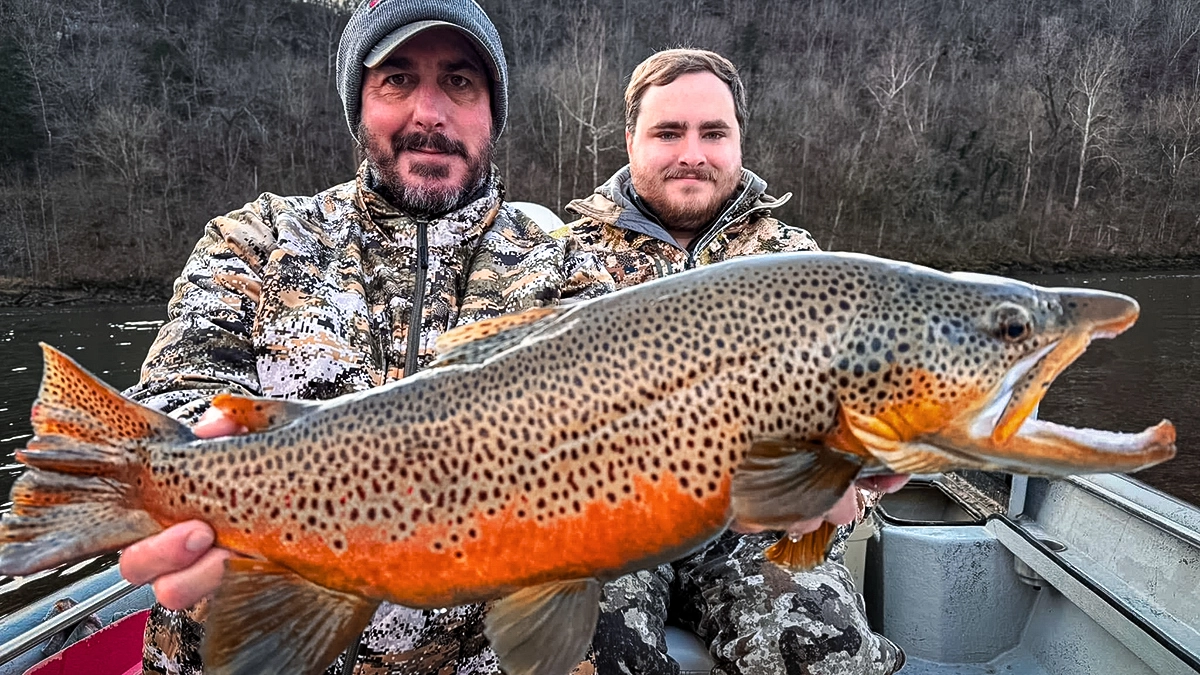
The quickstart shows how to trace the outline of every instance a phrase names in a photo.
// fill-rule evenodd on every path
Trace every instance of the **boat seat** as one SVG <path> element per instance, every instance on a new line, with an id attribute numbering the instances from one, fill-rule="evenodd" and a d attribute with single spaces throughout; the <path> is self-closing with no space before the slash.
<path id="1" fill-rule="evenodd" d="M 665 634 L 668 654 L 679 663 L 681 675 L 708 675 L 711 671 L 715 664 L 704 643 L 694 634 L 679 627 L 668 625 L 665 629 Z"/>

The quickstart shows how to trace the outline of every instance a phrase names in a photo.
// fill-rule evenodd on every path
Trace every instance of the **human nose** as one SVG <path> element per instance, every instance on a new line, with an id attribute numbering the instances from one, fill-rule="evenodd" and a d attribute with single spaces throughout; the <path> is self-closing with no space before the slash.
<path id="1" fill-rule="evenodd" d="M 683 144 L 682 151 L 679 157 L 680 164 L 693 167 L 705 165 L 706 161 L 706 156 L 704 152 L 698 136 L 691 134 L 686 134 L 683 139 Z"/>
<path id="2" fill-rule="evenodd" d="M 433 129 L 443 126 L 446 114 L 446 98 L 439 88 L 427 85 L 422 85 L 416 89 L 414 100 L 414 121 L 420 128 Z"/>

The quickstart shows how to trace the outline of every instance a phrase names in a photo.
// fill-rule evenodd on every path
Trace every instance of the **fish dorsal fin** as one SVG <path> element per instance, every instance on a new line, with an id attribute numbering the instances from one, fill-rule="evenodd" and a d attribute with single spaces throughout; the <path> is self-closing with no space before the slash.
<path id="1" fill-rule="evenodd" d="M 212 399 L 211 406 L 219 410 L 238 424 L 246 428 L 248 433 L 255 433 L 277 428 L 306 415 L 323 404 L 318 402 L 286 400 L 243 396 L 222 392 Z"/>
<path id="2" fill-rule="evenodd" d="M 380 602 L 322 587 L 277 564 L 256 560 L 236 558 L 228 561 L 223 581 L 212 601 L 206 622 L 203 649 L 205 672 L 211 675 L 319 675 L 369 622 Z"/>
<path id="3" fill-rule="evenodd" d="M 488 613 L 485 622 L 485 634 L 498 656 L 501 669 L 508 675 L 562 675 L 569 672 L 582 661 L 593 638 L 598 617 L 602 586 L 595 578 L 547 583 L 520 590 L 496 602 Z"/>
<path id="4" fill-rule="evenodd" d="M 541 321 L 565 311 L 561 308 L 535 308 L 514 314 L 479 321 L 452 329 L 441 335 L 436 342 L 436 348 L 440 355 L 430 366 L 441 366 L 462 363 L 477 363 L 515 344 L 538 329 Z"/>
<path id="5" fill-rule="evenodd" d="M 794 540 L 786 534 L 781 539 L 764 551 L 765 557 L 770 561 L 786 569 L 793 571 L 807 571 L 822 563 L 828 555 L 838 527 L 830 522 L 823 522 L 818 529 Z"/>
<path id="6" fill-rule="evenodd" d="M 761 440 L 755 442 L 740 466 L 735 470 L 731 490 L 733 514 L 738 523 L 772 529 L 785 529 L 796 521 L 818 517 L 834 506 L 855 479 L 863 465 L 861 458 L 814 443 L 774 440 Z"/>

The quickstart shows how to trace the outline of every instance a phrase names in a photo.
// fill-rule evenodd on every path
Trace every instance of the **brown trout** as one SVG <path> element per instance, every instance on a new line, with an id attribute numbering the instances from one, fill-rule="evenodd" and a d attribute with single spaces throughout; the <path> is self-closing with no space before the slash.
<path id="1" fill-rule="evenodd" d="M 13 510 L 0 521 L 0 574 L 23 575 L 125 546 L 173 523 L 198 517 L 214 526 L 219 544 L 249 557 L 232 561 L 210 608 L 204 654 L 210 673 L 319 673 L 368 621 L 380 600 L 426 609 L 494 599 L 486 630 L 507 674 L 564 675 L 581 659 L 592 637 L 602 581 L 686 555 L 712 539 L 731 523 L 778 529 L 823 513 L 862 474 L 984 469 L 1057 476 L 1075 472 L 1134 471 L 1174 456 L 1174 428 L 1166 421 L 1137 434 L 1076 429 L 1034 419 L 1033 413 L 1052 381 L 1094 338 L 1115 336 L 1136 321 L 1138 305 L 1125 296 L 1091 290 L 1045 289 L 998 277 L 952 274 L 862 255 L 805 253 L 744 258 L 658 280 L 585 303 L 500 318 L 451 331 L 438 342 L 441 356 L 426 372 L 377 389 L 320 403 L 219 396 L 212 402 L 251 430 L 243 436 L 198 441 L 180 422 L 123 398 L 59 352 L 45 346 L 45 376 L 32 415 L 35 436 L 16 457 L 29 468 L 12 488 Z M 769 554 L 784 565 L 809 566 L 823 559 L 833 530 L 824 528 L 794 543 L 785 537 Z"/>

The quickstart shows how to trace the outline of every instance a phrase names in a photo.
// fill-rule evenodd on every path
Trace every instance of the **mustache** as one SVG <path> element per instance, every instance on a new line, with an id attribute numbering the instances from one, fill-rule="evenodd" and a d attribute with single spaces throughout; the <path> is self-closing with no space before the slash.
<path id="1" fill-rule="evenodd" d="M 677 169 L 667 170 L 664 174 L 664 179 L 696 179 L 708 181 L 715 181 L 716 177 L 716 170 L 708 169 Z"/>
<path id="2" fill-rule="evenodd" d="M 415 132 L 396 135 L 393 139 L 392 144 L 394 152 L 430 150 L 450 154 L 454 154 L 469 159 L 466 147 L 463 142 L 453 139 L 439 132 L 425 133 Z"/>

